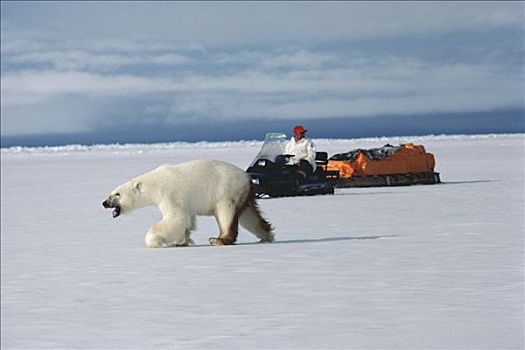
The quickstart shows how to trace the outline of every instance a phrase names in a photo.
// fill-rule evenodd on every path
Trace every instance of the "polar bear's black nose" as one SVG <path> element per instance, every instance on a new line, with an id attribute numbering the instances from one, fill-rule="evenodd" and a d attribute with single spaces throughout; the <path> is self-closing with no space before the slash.
<path id="1" fill-rule="evenodd" d="M 102 204 L 104 208 L 110 208 L 111 204 L 109 200 L 110 199 L 107 199 L 103 201 Z"/>

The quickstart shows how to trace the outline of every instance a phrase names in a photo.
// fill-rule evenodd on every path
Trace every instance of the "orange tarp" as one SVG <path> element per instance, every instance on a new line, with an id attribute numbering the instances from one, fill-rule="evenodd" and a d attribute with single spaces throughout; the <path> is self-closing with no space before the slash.
<path id="1" fill-rule="evenodd" d="M 329 160 L 327 166 L 327 170 L 334 170 L 339 171 L 340 178 L 348 178 L 354 176 L 379 175 L 389 175 L 413 173 L 434 173 L 435 160 L 433 154 L 426 152 L 423 145 L 405 144 L 400 147 L 394 154 L 381 160 L 372 160 L 360 151 L 354 161 Z"/>

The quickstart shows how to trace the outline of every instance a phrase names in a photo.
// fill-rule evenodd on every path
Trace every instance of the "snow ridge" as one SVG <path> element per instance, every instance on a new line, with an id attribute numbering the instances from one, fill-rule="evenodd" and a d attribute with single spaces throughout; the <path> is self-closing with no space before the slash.
<path id="1" fill-rule="evenodd" d="M 231 148 L 259 147 L 263 141 L 255 140 L 242 140 L 240 141 L 208 142 L 209 141 L 195 142 L 178 142 L 147 144 L 110 144 L 82 145 L 76 144 L 61 146 L 51 146 L 33 147 L 17 146 L 5 148 L 1 148 L 1 154 L 51 154 L 80 153 L 106 151 L 124 153 L 141 153 L 147 150 L 151 151 L 169 149 L 195 149 L 218 148 L 216 149 Z M 430 141 L 451 140 L 472 140 L 487 139 L 510 138 L 525 138 L 525 133 L 517 133 L 513 134 L 505 134 L 445 135 L 402 136 L 362 138 L 348 139 L 319 139 L 313 138 L 316 144 L 325 146 L 346 143 L 350 141 L 362 143 L 390 143 L 394 144 L 399 143 L 422 143 Z"/>

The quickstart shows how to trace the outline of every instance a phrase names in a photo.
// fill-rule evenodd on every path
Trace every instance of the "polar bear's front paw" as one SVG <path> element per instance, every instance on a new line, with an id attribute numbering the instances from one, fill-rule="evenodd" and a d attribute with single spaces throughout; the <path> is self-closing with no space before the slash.
<path id="1" fill-rule="evenodd" d="M 149 233 L 148 233 L 145 238 L 145 243 L 148 248 L 157 248 L 166 247 L 167 245 L 164 239 L 163 238 L 153 234 Z"/>
<path id="2" fill-rule="evenodd" d="M 189 234 L 185 234 L 184 238 L 180 241 L 175 243 L 174 246 L 179 247 L 186 247 L 194 244 L 194 241 L 191 239 Z"/>
<path id="3" fill-rule="evenodd" d="M 172 246 L 179 247 L 188 247 L 189 245 L 193 245 L 194 243 L 194 241 L 190 239 L 191 240 L 185 240 L 181 242 L 176 243 Z"/>

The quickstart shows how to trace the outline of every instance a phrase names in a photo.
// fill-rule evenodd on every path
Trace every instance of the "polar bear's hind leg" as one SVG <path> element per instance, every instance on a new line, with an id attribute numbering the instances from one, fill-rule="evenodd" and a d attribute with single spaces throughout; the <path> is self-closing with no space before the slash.
<path id="1" fill-rule="evenodd" d="M 237 239 L 238 233 L 239 215 L 239 211 L 238 207 L 234 201 L 226 201 L 219 203 L 216 210 L 215 217 L 219 227 L 220 232 L 218 237 L 216 238 L 213 237 L 209 239 L 211 245 L 231 245 L 235 243 Z"/>
<path id="2" fill-rule="evenodd" d="M 246 229 L 252 233 L 261 240 L 259 242 L 273 242 L 274 238 L 273 229 L 272 225 L 263 217 L 257 204 L 254 198 L 249 199 L 246 207 L 242 213 L 240 217 L 240 224 Z"/>
<path id="3" fill-rule="evenodd" d="M 262 215 L 253 195 L 250 195 L 241 206 L 230 203 L 229 205 L 225 203 L 217 207 L 216 218 L 219 225 L 220 231 L 219 237 L 215 238 L 210 238 L 210 244 L 215 245 L 227 245 L 234 244 L 238 235 L 238 228 L 239 224 L 260 239 L 260 242 L 274 242 L 273 227 Z"/>

